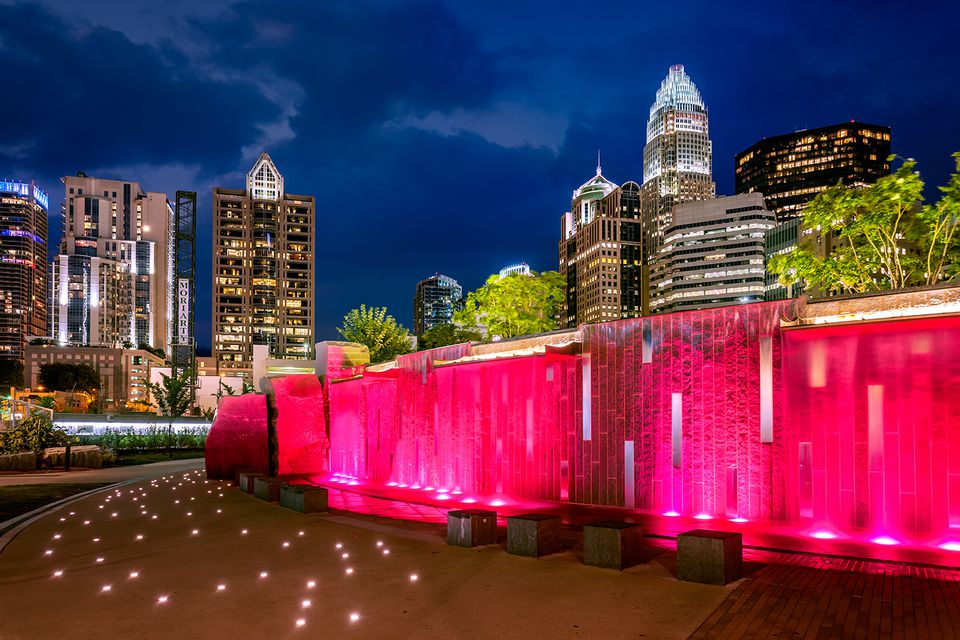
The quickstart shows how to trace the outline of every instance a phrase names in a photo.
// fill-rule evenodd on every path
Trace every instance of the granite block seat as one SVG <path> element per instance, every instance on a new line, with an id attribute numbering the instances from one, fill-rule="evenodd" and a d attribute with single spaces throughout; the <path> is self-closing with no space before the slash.
<path id="1" fill-rule="evenodd" d="M 326 488 L 308 485 L 292 485 L 284 483 L 280 486 L 279 501 L 281 506 L 303 513 L 309 513 L 326 512 L 328 507 L 328 492 Z"/>
<path id="2" fill-rule="evenodd" d="M 584 563 L 588 565 L 621 570 L 640 563 L 642 559 L 642 527 L 638 524 L 615 521 L 603 521 L 586 524 L 583 529 L 584 534 L 583 543 Z"/>
<path id="3" fill-rule="evenodd" d="M 254 478 L 254 495 L 256 498 L 270 502 L 275 502 L 279 500 L 280 488 L 281 481 L 274 477 L 261 476 Z"/>
<path id="4" fill-rule="evenodd" d="M 560 524 L 560 517 L 534 513 L 507 517 L 507 552 L 511 554 L 533 557 L 558 553 L 561 549 Z"/>
<path id="5" fill-rule="evenodd" d="M 246 493 L 253 494 L 254 490 L 254 480 L 259 477 L 266 477 L 264 473 L 246 472 L 239 472 L 239 488 Z"/>
<path id="6" fill-rule="evenodd" d="M 677 535 L 677 574 L 678 580 L 708 584 L 722 585 L 738 580 L 742 575 L 742 537 L 741 533 L 703 530 L 693 530 Z"/>
<path id="7" fill-rule="evenodd" d="M 447 543 L 451 545 L 466 547 L 472 547 L 489 544 L 494 544 L 496 540 L 496 525 L 497 515 L 495 511 L 474 509 L 456 510 L 448 512 Z"/>

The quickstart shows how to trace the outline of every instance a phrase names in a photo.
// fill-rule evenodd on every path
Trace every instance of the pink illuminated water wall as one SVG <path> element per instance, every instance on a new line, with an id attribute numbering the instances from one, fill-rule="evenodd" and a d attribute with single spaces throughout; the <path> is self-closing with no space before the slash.
<path id="1" fill-rule="evenodd" d="M 901 540 L 950 542 L 950 529 L 960 526 L 960 317 L 900 321 L 785 331 L 784 369 L 789 373 L 786 429 L 791 492 L 797 504 L 794 514 L 816 526 L 846 531 L 861 530 L 869 535 Z"/>
<path id="2" fill-rule="evenodd" d="M 268 473 L 270 466 L 269 456 L 267 407 L 265 397 L 261 395 L 248 394 L 239 396 L 226 396 L 221 399 L 216 416 L 208 435 L 205 448 L 205 464 L 207 476 L 213 479 L 233 479 L 238 472 L 245 471 Z"/>
<path id="3" fill-rule="evenodd" d="M 402 358 L 393 374 L 331 384 L 331 470 L 374 480 L 453 489 L 480 495 L 500 495 L 688 513 L 776 519 L 788 516 L 782 446 L 763 442 L 764 428 L 772 439 L 782 428 L 781 336 L 778 322 L 793 302 L 759 304 L 617 322 L 583 327 L 583 355 L 552 354 L 434 367 L 429 362 L 452 357 L 425 352 Z"/>
<path id="4" fill-rule="evenodd" d="M 844 325 L 785 327 L 798 314 L 798 301 L 779 301 L 662 315 L 581 327 L 578 344 L 549 346 L 544 353 L 493 354 L 463 362 L 451 362 L 473 353 L 467 344 L 399 357 L 394 368 L 372 368 L 346 380 L 327 380 L 322 389 L 312 380 L 275 383 L 277 446 L 287 460 L 280 473 L 311 473 L 320 469 L 383 485 L 444 489 L 468 495 L 616 506 L 656 513 L 789 524 L 788 530 L 960 546 L 951 536 L 952 527 L 960 528 L 960 318 L 950 316 Z M 318 430 L 326 399 L 329 444 Z"/>

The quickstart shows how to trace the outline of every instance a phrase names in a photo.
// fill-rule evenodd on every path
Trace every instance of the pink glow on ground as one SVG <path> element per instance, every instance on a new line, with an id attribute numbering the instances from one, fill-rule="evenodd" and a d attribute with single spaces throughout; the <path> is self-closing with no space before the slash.
<path id="1" fill-rule="evenodd" d="M 822 531 L 817 531 L 810 534 L 813 538 L 824 540 L 832 539 L 836 539 L 837 535 L 833 532 L 820 530 Z"/>
<path id="2" fill-rule="evenodd" d="M 886 546 L 893 546 L 901 544 L 900 541 L 888 536 L 879 536 L 871 539 L 870 541 L 875 544 Z"/>
<path id="3" fill-rule="evenodd" d="M 694 516 L 695 519 L 700 520 L 711 520 L 713 519 L 711 515 L 702 513 Z"/>

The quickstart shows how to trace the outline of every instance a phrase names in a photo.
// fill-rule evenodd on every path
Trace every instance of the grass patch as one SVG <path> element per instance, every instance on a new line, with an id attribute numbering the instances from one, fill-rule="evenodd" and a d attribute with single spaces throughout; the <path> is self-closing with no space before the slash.
<path id="1" fill-rule="evenodd" d="M 105 486 L 113 483 L 60 483 L 56 484 L 37 484 L 0 486 L 0 522 L 18 516 L 75 494 Z"/>
<path id="2" fill-rule="evenodd" d="M 119 456 L 116 461 L 112 462 L 110 466 L 125 466 L 138 465 L 175 460 L 179 460 L 200 458 L 204 458 L 204 450 L 192 449 L 190 450 L 173 450 L 172 454 L 165 452 L 151 452 L 125 453 Z"/>

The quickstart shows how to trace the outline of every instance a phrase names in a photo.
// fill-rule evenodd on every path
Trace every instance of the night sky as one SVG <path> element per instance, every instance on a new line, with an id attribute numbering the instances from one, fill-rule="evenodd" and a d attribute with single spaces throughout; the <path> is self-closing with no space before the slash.
<path id="1" fill-rule="evenodd" d="M 932 197 L 951 171 L 951 153 L 960 149 L 960 87 L 957 72 L 957 2 L 723 2 L 700 0 L 681 2 L 382 2 L 139 0 L 64 0 L 11 4 L 0 0 L 0 65 L 5 77 L 0 109 L 0 178 L 37 179 L 51 195 L 51 233 L 59 234 L 60 176 L 82 171 L 99 177 L 137 180 L 150 191 L 197 190 L 199 198 L 197 341 L 210 343 L 211 191 L 214 186 L 239 188 L 259 151 L 268 151 L 285 177 L 287 192 L 317 196 L 317 339 L 334 339 L 342 314 L 359 304 L 384 305 L 409 327 L 415 282 L 438 271 L 454 277 L 470 290 L 504 265 L 523 260 L 536 270 L 556 269 L 559 222 L 573 189 L 592 176 L 599 147 L 605 175 L 616 183 L 641 179 L 647 112 L 669 64 L 683 63 L 708 104 L 718 194 L 733 193 L 733 156 L 760 138 L 852 119 L 891 126 L 894 153 L 917 158 Z"/>

